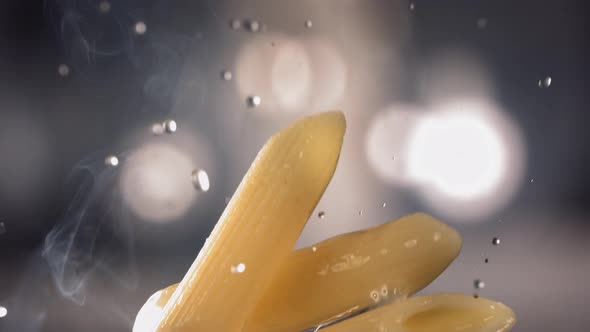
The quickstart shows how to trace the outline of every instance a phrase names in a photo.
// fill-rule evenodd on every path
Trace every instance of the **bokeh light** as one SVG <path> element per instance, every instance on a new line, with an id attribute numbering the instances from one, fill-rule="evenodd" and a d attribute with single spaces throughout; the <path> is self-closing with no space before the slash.
<path id="1" fill-rule="evenodd" d="M 456 100 L 440 104 L 438 108 L 426 116 L 411 135 L 410 142 L 410 157 L 408 166 L 422 196 L 428 204 L 451 218 L 456 222 L 480 222 L 509 203 L 522 182 L 524 166 L 526 161 L 522 138 L 519 130 L 498 106 L 486 100 L 461 98 Z"/>
<path id="2" fill-rule="evenodd" d="M 337 107 L 344 94 L 348 78 L 347 67 L 339 51 L 329 42 L 315 38 L 309 39 L 299 39 L 279 33 L 268 33 L 249 40 L 240 50 L 236 64 L 236 82 L 238 90 L 242 97 L 247 99 L 250 95 L 257 95 L 264 99 L 264 107 L 258 108 L 266 114 L 297 113 L 311 113 L 317 111 L 331 109 Z"/>
<path id="3" fill-rule="evenodd" d="M 408 167 L 410 176 L 421 182 L 430 182 L 438 190 L 447 195 L 456 199 L 468 199 L 487 194 L 496 187 L 506 170 L 506 149 L 496 129 L 480 113 L 468 110 L 445 113 L 436 113 L 424 117 L 414 129 L 409 140 L 409 152 Z"/>
<path id="4" fill-rule="evenodd" d="M 193 167 L 191 160 L 186 154 L 171 145 L 162 143 L 152 143 L 142 147 L 130 155 L 126 161 L 121 181 L 123 196 L 126 202 L 137 215 L 149 221 L 166 221 L 180 217 L 188 210 L 195 195 L 190 178 Z"/>
<path id="5" fill-rule="evenodd" d="M 462 98 L 449 99 L 427 109 L 409 105 L 393 105 L 373 118 L 367 134 L 366 147 L 368 161 L 377 176 L 387 183 L 414 189 L 427 204 L 457 222 L 475 222 L 483 220 L 509 202 L 522 181 L 522 174 L 525 160 L 522 140 L 519 131 L 499 107 L 486 99 Z"/>
<path id="6" fill-rule="evenodd" d="M 418 124 L 421 116 L 424 112 L 419 106 L 407 104 L 395 104 L 388 107 L 375 115 L 370 123 L 367 133 L 366 142 L 366 151 L 369 164 L 378 176 L 387 183 L 401 185 L 407 185 L 412 183 L 409 173 L 408 164 L 409 150 L 408 152 L 410 134 Z"/>
<path id="7" fill-rule="evenodd" d="M 300 42 L 294 40 L 290 40 L 280 44 L 272 64 L 271 73 L 271 86 L 273 94 L 277 99 L 280 105 L 286 109 L 291 110 L 301 107 L 303 102 L 307 100 L 311 89 L 311 74 L 310 61 L 306 49 Z"/>
<path id="8" fill-rule="evenodd" d="M 203 197 L 210 188 L 210 177 L 215 176 L 215 161 L 208 142 L 205 138 L 198 134 L 188 125 L 183 125 L 183 130 L 177 132 L 173 135 L 157 136 L 150 135 L 150 130 L 146 130 L 129 140 L 138 147 L 132 150 L 125 160 L 121 161 L 122 171 L 120 179 L 120 187 L 126 204 L 134 214 L 146 221 L 163 223 L 177 220 L 186 214 L 195 202 L 201 201 Z M 207 187 L 201 189 L 195 188 L 194 177 L 196 169 L 200 170 L 197 180 L 201 181 L 199 185 Z"/>

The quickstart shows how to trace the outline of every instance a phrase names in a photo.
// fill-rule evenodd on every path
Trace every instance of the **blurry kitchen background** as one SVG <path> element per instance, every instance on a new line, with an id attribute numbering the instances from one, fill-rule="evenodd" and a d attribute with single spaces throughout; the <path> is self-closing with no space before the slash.
<path id="1" fill-rule="evenodd" d="M 257 152 L 268 136 L 301 116 L 335 108 L 346 113 L 348 126 L 341 158 L 335 176 L 301 236 L 298 246 L 307 246 L 326 237 L 383 223 L 414 211 L 425 211 L 456 227 L 465 239 L 460 257 L 425 292 L 474 292 L 509 304 L 517 314 L 516 332 L 559 331 L 587 331 L 589 325 L 590 277 L 590 117 L 588 107 L 590 3 L 580 0 L 515 1 L 453 0 L 197 1 L 157 0 L 5 0 L 0 6 L 0 331 L 130 331 L 137 310 L 154 291 L 181 280 Z M 473 289 L 476 278 L 485 282 L 485 288 Z"/>

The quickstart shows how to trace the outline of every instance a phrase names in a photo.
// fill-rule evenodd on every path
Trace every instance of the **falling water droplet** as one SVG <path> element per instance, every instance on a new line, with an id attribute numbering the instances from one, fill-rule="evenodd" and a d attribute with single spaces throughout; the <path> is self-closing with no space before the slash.
<path id="1" fill-rule="evenodd" d="M 320 219 L 324 219 L 325 217 L 325 213 L 324 211 L 320 211 L 319 213 L 318 211 L 318 216 Z"/>
<path id="2" fill-rule="evenodd" d="M 499 245 L 500 243 L 500 239 L 498 237 L 494 237 L 492 240 L 492 244 L 495 245 Z"/>
<path id="3" fill-rule="evenodd" d="M 232 76 L 232 72 L 228 70 L 224 70 L 221 75 L 223 80 L 227 81 L 231 80 L 233 75 Z"/>
<path id="4" fill-rule="evenodd" d="M 64 64 L 60 64 L 58 67 L 58 74 L 63 77 L 65 77 L 69 75 L 70 71 L 70 69 L 68 65 Z"/>
<path id="5" fill-rule="evenodd" d="M 383 285 L 381 288 L 381 296 L 386 297 L 388 296 L 388 289 L 387 285 Z"/>
<path id="6" fill-rule="evenodd" d="M 474 288 L 479 289 L 483 289 L 485 287 L 485 283 L 481 280 L 480 279 L 476 279 L 475 281 L 474 279 Z"/>
<path id="7" fill-rule="evenodd" d="M 138 35 L 142 35 L 146 33 L 147 29 L 147 27 L 145 23 L 141 21 L 139 21 L 135 23 L 134 28 L 134 32 Z"/>
<path id="8" fill-rule="evenodd" d="M 550 87 L 550 86 L 552 82 L 552 78 L 549 76 L 547 76 L 543 81 L 543 86 L 546 88 Z"/>
<path id="9" fill-rule="evenodd" d="M 197 169 L 192 172 L 192 178 L 193 186 L 198 190 L 202 192 L 207 192 L 210 188 L 210 183 L 208 175 L 205 171 L 201 169 Z"/>
<path id="10" fill-rule="evenodd" d="M 111 5 L 109 1 L 101 1 L 99 4 L 99 11 L 102 13 L 108 13 L 110 11 L 111 7 Z"/>
<path id="11" fill-rule="evenodd" d="M 104 162 L 106 166 L 110 167 L 114 167 L 118 166 L 119 162 L 118 157 L 114 155 L 110 155 L 106 157 Z"/>
<path id="12" fill-rule="evenodd" d="M 248 28 L 250 32 L 258 32 L 260 29 L 260 23 L 258 21 L 254 20 L 248 22 Z"/>
<path id="13" fill-rule="evenodd" d="M 530 181 L 532 184 L 534 181 L 534 179 L 531 178 Z"/>
<path id="14" fill-rule="evenodd" d="M 373 301 L 377 303 L 378 301 L 379 303 L 380 295 L 379 297 L 379 292 L 376 290 L 372 290 L 370 293 L 370 297 Z"/>
<path id="15" fill-rule="evenodd" d="M 234 30 L 237 30 L 241 28 L 241 21 L 237 19 L 232 19 L 230 23 L 230 27 Z"/>
<path id="16" fill-rule="evenodd" d="M 8 311 L 7 310 L 5 307 L 1 306 L 0 307 L 0 318 L 2 318 L 6 316 L 7 316 Z"/>
<path id="17" fill-rule="evenodd" d="M 231 272 L 234 273 L 243 273 L 245 271 L 246 267 L 247 266 L 243 263 L 239 263 L 236 265 L 231 267 Z"/>
<path id="18" fill-rule="evenodd" d="M 414 3 L 410 3 L 409 8 L 409 9 L 413 11 L 415 8 L 415 4 Z"/>
<path id="19" fill-rule="evenodd" d="M 177 125 L 176 121 L 172 120 L 165 120 L 162 125 L 166 133 L 170 133 L 168 134 L 175 133 L 177 130 Z"/>
<path id="20" fill-rule="evenodd" d="M 313 24 L 311 20 L 306 20 L 305 23 L 305 27 L 308 28 L 312 28 Z"/>
<path id="21" fill-rule="evenodd" d="M 433 240 L 436 242 L 437 242 L 442 238 L 442 234 L 439 232 L 434 232 L 433 236 Z"/>
<path id="22" fill-rule="evenodd" d="M 538 80 L 538 87 L 541 88 L 548 88 L 551 86 L 552 82 L 552 78 L 549 76 L 548 76 L 543 79 Z"/>
<path id="23" fill-rule="evenodd" d="M 260 96 L 251 96 L 247 98 L 247 100 L 248 106 L 252 107 L 256 107 L 260 106 L 262 100 Z"/>
<path id="24" fill-rule="evenodd" d="M 359 210 L 358 213 L 359 216 L 362 216 L 363 215 L 363 211 L 361 210 Z"/>
<path id="25" fill-rule="evenodd" d="M 544 83 L 545 87 L 549 87 L 550 86 L 552 82 L 552 78 L 549 76 L 545 78 Z"/>
<path id="26" fill-rule="evenodd" d="M 164 127 L 162 123 L 154 123 L 152 126 L 151 130 L 153 134 L 158 136 L 163 134 L 165 131 Z"/>
<path id="27" fill-rule="evenodd" d="M 477 27 L 480 29 L 485 29 L 487 26 L 487 19 L 482 17 L 483 18 L 478 18 L 477 23 Z"/>
<path id="28" fill-rule="evenodd" d="M 6 234 L 6 227 L 4 222 L 0 222 L 0 235 L 4 234 L 5 232 Z"/>
<path id="29" fill-rule="evenodd" d="M 406 240 L 408 241 L 404 242 L 404 246 L 409 249 L 410 248 L 412 248 L 416 246 L 418 242 L 416 239 L 412 239 L 410 240 Z"/>
<path id="30" fill-rule="evenodd" d="M 489 259 L 487 258 L 485 258 L 484 261 L 484 263 L 489 263 Z"/>

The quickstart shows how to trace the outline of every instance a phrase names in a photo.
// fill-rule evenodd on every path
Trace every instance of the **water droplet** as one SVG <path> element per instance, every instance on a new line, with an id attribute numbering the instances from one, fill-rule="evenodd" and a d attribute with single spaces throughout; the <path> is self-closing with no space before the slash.
<path id="1" fill-rule="evenodd" d="M 231 272 L 234 273 L 243 273 L 245 271 L 246 267 L 247 266 L 243 263 L 239 263 L 236 265 L 231 267 Z"/>
<path id="2" fill-rule="evenodd" d="M 489 261 L 488 257 L 487 259 L 486 257 L 484 260 L 484 263 L 488 263 Z"/>
<path id="3" fill-rule="evenodd" d="M 379 302 L 380 296 L 379 297 L 379 292 L 376 290 L 372 290 L 370 294 L 370 297 L 375 303 Z"/>
<path id="4" fill-rule="evenodd" d="M 106 157 L 104 162 L 106 166 L 113 167 L 114 167 L 118 166 L 119 162 L 118 157 L 114 155 L 110 155 Z"/>
<path id="5" fill-rule="evenodd" d="M 237 30 L 241 28 L 241 21 L 237 19 L 232 19 L 230 23 L 230 27 L 234 30 Z"/>
<path id="6" fill-rule="evenodd" d="M 170 133 L 168 134 L 175 133 L 177 130 L 177 125 L 176 121 L 172 120 L 165 120 L 162 125 L 166 133 Z"/>
<path id="7" fill-rule="evenodd" d="M 412 239 L 410 240 L 406 240 L 408 241 L 404 242 L 404 246 L 407 248 L 412 248 L 416 246 L 418 242 L 416 239 Z"/>
<path id="8" fill-rule="evenodd" d="M 318 211 L 318 216 L 320 219 L 324 219 L 325 217 L 325 213 L 324 211 L 320 211 L 319 213 Z"/>
<path id="9" fill-rule="evenodd" d="M 538 80 L 538 87 L 541 88 L 546 88 L 550 87 L 550 86 L 552 82 L 552 78 L 549 76 L 546 77 L 546 78 Z"/>
<path id="10" fill-rule="evenodd" d="M 223 80 L 227 81 L 231 80 L 233 76 L 231 71 L 227 70 L 225 70 L 223 71 L 221 76 Z"/>
<path id="11" fill-rule="evenodd" d="M 258 32 L 260 29 L 260 23 L 258 21 L 254 20 L 248 22 L 248 28 L 250 32 Z"/>
<path id="12" fill-rule="evenodd" d="M 70 69 L 68 65 L 64 64 L 60 64 L 58 67 L 58 74 L 63 77 L 65 77 L 69 75 L 70 71 Z"/>
<path id="13" fill-rule="evenodd" d="M 363 211 L 361 210 L 359 210 L 358 213 L 359 216 L 362 216 L 363 215 Z"/>
<path id="14" fill-rule="evenodd" d="M 193 186 L 198 190 L 202 192 L 207 192 L 210 188 L 210 183 L 208 175 L 205 170 L 199 169 L 198 170 L 194 170 L 192 173 L 192 178 Z"/>
<path id="15" fill-rule="evenodd" d="M 381 296 L 386 297 L 388 296 L 388 289 L 387 285 L 383 285 L 381 288 Z"/>
<path id="16" fill-rule="evenodd" d="M 306 20 L 305 23 L 305 27 L 308 28 L 312 28 L 313 24 L 311 20 Z"/>
<path id="17" fill-rule="evenodd" d="M 495 245 L 499 245 L 501 241 L 500 240 L 498 237 L 494 237 L 492 240 L 492 244 Z"/>
<path id="18" fill-rule="evenodd" d="M 110 11 L 111 7 L 111 5 L 109 1 L 101 1 L 99 4 L 99 11 L 102 13 L 108 13 Z"/>
<path id="19" fill-rule="evenodd" d="M 483 29 L 487 27 L 487 19 L 485 18 L 478 18 L 477 22 L 477 26 L 479 29 Z"/>
<path id="20" fill-rule="evenodd" d="M 260 106 L 262 100 L 260 96 L 251 96 L 247 98 L 247 100 L 248 106 L 252 107 L 256 107 Z"/>
<path id="21" fill-rule="evenodd" d="M 317 247 L 316 246 L 312 246 L 312 251 L 315 252 L 317 251 Z"/>
<path id="22" fill-rule="evenodd" d="M 139 21 L 135 23 L 134 28 L 134 32 L 138 35 L 142 35 L 146 33 L 147 29 L 147 27 L 145 23 L 141 21 Z"/>
<path id="23" fill-rule="evenodd" d="M 387 205 L 386 201 L 385 203 L 384 201 L 382 204 L 382 207 L 386 207 Z"/>
<path id="24" fill-rule="evenodd" d="M 2 306 L 0 306 L 0 318 L 2 318 L 6 316 L 8 312 L 6 308 Z"/>
<path id="25" fill-rule="evenodd" d="M 531 178 L 530 181 L 532 184 L 534 181 L 534 179 Z"/>
<path id="26" fill-rule="evenodd" d="M 161 123 L 154 123 L 151 129 L 153 134 L 156 135 L 161 135 L 165 132 L 164 125 Z"/>
<path id="27" fill-rule="evenodd" d="M 549 76 L 547 76 L 544 81 L 544 83 L 545 87 L 549 87 L 550 86 L 552 82 L 552 78 Z"/>
<path id="28" fill-rule="evenodd" d="M 435 232 L 433 235 L 433 239 L 436 243 L 437 242 L 442 238 L 442 234 L 439 232 Z"/>
<path id="29" fill-rule="evenodd" d="M 485 287 L 485 283 L 481 280 L 480 279 L 476 279 L 475 281 L 474 279 L 474 287 L 477 289 L 483 289 Z"/>
<path id="30" fill-rule="evenodd" d="M 410 3 L 409 8 L 409 9 L 413 11 L 415 8 L 415 4 L 414 3 Z"/>
<path id="31" fill-rule="evenodd" d="M 479 298 L 479 295 L 476 291 L 473 295 L 473 296 L 475 299 Z"/>
<path id="32" fill-rule="evenodd" d="M 4 234 L 5 232 L 6 234 L 6 227 L 4 222 L 0 222 L 0 235 Z"/>

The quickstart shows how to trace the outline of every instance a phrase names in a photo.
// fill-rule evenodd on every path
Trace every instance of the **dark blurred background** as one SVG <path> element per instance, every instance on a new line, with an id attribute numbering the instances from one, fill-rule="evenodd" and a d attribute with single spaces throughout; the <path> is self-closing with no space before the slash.
<path id="1" fill-rule="evenodd" d="M 407 1 L 188 1 L 64 0 L 27 1 L 5 0 L 0 6 L 0 331 L 131 331 L 135 314 L 152 292 L 180 280 L 196 255 L 259 148 L 272 133 L 305 114 L 334 109 L 345 111 L 348 127 L 339 167 L 317 211 L 325 211 L 325 218 L 311 217 L 297 245 L 305 246 L 336 234 L 376 225 L 414 211 L 429 212 L 457 228 L 464 236 L 464 250 L 452 266 L 424 292 L 454 291 L 472 294 L 474 278 L 486 281 L 479 294 L 509 304 L 519 317 L 514 331 L 587 331 L 590 270 L 590 183 L 588 65 L 589 3 L 580 0 L 522 1 L 425 0 Z"/>

